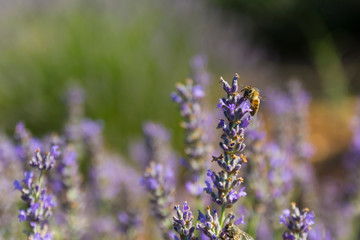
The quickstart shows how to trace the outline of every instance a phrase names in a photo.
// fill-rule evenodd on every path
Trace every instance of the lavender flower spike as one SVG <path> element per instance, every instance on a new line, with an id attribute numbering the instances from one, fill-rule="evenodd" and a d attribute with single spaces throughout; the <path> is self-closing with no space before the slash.
<path id="1" fill-rule="evenodd" d="M 15 189 L 20 191 L 22 200 L 27 203 L 27 208 L 19 210 L 19 215 L 18 217 L 20 222 L 25 221 L 29 222 L 31 227 L 31 231 L 26 233 L 29 239 L 33 239 L 48 240 L 52 239 L 52 234 L 48 228 L 48 221 L 52 213 L 52 207 L 56 206 L 56 202 L 54 200 L 52 195 L 48 194 L 46 189 L 42 184 L 42 179 L 44 171 L 48 171 L 55 165 L 55 160 L 60 154 L 58 146 L 54 145 L 52 148 L 51 152 L 45 154 L 41 154 L 40 150 L 36 150 L 34 156 L 30 162 L 30 166 L 36 168 L 41 171 L 35 182 L 33 172 L 25 172 L 25 178 L 22 182 L 22 185 L 17 179 L 14 183 Z"/>
<path id="2" fill-rule="evenodd" d="M 149 167 L 147 168 L 143 178 L 142 179 L 142 184 L 144 185 L 150 196 L 150 201 L 154 216 L 157 220 L 157 224 L 161 231 L 164 239 L 170 239 L 171 231 L 171 219 L 169 209 L 169 205 L 172 203 L 173 199 L 174 188 L 172 184 L 173 182 L 172 178 L 174 176 L 172 172 L 169 168 L 164 169 L 162 164 L 151 162 Z"/>
<path id="3" fill-rule="evenodd" d="M 315 222 L 315 217 L 314 212 L 310 212 L 309 209 L 305 208 L 301 212 L 294 202 L 291 205 L 292 208 L 291 211 L 288 209 L 284 210 L 282 215 L 280 217 L 280 223 L 286 225 L 287 229 L 283 235 L 283 240 L 306 240 L 311 227 Z"/>
<path id="4" fill-rule="evenodd" d="M 224 130 L 219 144 L 224 153 L 217 157 L 213 157 L 213 161 L 217 162 L 221 169 L 221 171 L 217 173 L 209 169 L 207 174 L 211 179 L 212 183 L 206 182 L 207 186 L 204 190 L 211 195 L 213 201 L 222 207 L 222 215 L 220 223 L 223 227 L 224 220 L 225 208 L 230 208 L 233 204 L 237 202 L 240 197 L 244 197 L 246 194 L 243 188 L 236 190 L 242 183 L 243 179 L 237 175 L 243 163 L 247 161 L 245 156 L 240 153 L 245 149 L 244 138 L 244 133 L 245 129 L 249 124 L 251 110 L 249 101 L 239 95 L 237 83 L 239 77 L 236 73 L 231 86 L 224 80 L 221 77 L 221 81 L 223 84 L 223 88 L 228 95 L 220 100 L 219 106 L 222 110 L 226 120 L 221 119 L 217 128 Z"/>
<path id="5" fill-rule="evenodd" d="M 205 216 L 200 210 L 198 219 L 201 223 L 197 223 L 197 229 L 202 232 L 208 237 L 211 239 L 218 239 L 218 237 L 221 232 L 222 228 L 220 225 L 219 218 L 216 209 L 215 209 L 211 215 L 211 211 L 209 206 L 207 206 Z"/>
<path id="6" fill-rule="evenodd" d="M 205 140 L 206 136 L 205 135 L 203 114 L 200 105 L 200 101 L 204 96 L 203 86 L 199 85 L 194 85 L 192 79 L 187 79 L 186 84 L 182 84 L 178 83 L 176 86 L 176 91 L 171 94 L 173 101 L 179 104 L 181 113 L 184 120 L 181 125 L 185 130 L 185 154 L 186 166 L 189 171 L 191 182 L 187 182 L 187 190 L 193 195 L 198 197 L 202 192 L 202 186 L 200 186 L 201 178 L 204 174 L 205 166 L 204 162 L 209 151 L 209 147 Z M 201 191 L 198 191 L 199 187 Z"/>
<path id="7" fill-rule="evenodd" d="M 55 145 L 51 147 L 51 152 L 48 152 L 44 155 L 40 153 L 40 149 L 36 149 L 35 152 L 34 156 L 32 158 L 29 162 L 29 165 L 33 167 L 37 167 L 40 170 L 50 170 L 54 167 L 55 163 L 55 158 L 58 158 L 60 155 L 59 147 L 56 145 Z"/>
<path id="8" fill-rule="evenodd" d="M 189 206 L 188 205 L 186 201 L 183 205 L 183 210 L 180 210 L 180 207 L 181 206 L 177 205 L 173 208 L 177 211 L 177 216 L 175 217 L 174 215 L 173 220 L 173 225 L 174 229 L 180 236 L 180 240 L 193 240 L 198 239 L 194 237 L 194 235 L 195 227 L 192 226 L 193 216 Z M 174 239 L 179 240 L 176 235 Z"/>

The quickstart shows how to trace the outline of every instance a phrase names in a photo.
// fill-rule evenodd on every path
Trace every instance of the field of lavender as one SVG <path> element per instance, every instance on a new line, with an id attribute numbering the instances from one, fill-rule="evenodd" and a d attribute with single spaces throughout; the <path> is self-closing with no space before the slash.
<path id="1" fill-rule="evenodd" d="M 3 37 L 0 44 L 0 240 L 98 240 L 152 240 L 156 239 L 199 240 L 211 239 L 226 240 L 273 240 L 360 240 L 360 163 L 360 99 L 348 94 L 358 90 L 356 62 L 345 65 L 337 55 L 334 43 L 329 37 L 310 43 L 314 60 L 314 68 L 274 61 L 263 47 L 250 44 L 250 19 L 240 18 L 244 25 L 221 3 L 156 0 L 57 1 L 49 2 L 40 0 L 20 1 L 0 0 L 0 32 Z"/>

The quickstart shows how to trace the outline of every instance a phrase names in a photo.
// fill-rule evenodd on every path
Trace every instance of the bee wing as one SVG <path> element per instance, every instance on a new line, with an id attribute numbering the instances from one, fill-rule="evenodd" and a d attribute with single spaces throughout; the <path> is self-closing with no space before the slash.
<path id="1" fill-rule="evenodd" d="M 245 85 L 239 83 L 238 86 L 239 84 L 239 89 L 241 89 L 240 92 L 244 92 L 245 90 Z"/>
<path id="2" fill-rule="evenodd" d="M 269 100 L 269 98 L 265 96 L 261 95 L 259 96 L 261 100 L 265 101 Z"/>
<path id="3" fill-rule="evenodd" d="M 239 239 L 242 240 L 242 236 L 243 238 L 244 236 L 245 240 L 254 240 L 254 238 L 247 233 L 241 230 L 240 231 L 241 238 Z"/>

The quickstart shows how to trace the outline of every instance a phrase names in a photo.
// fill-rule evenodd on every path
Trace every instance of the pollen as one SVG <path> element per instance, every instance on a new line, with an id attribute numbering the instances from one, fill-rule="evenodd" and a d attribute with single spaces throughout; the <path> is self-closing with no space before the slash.
<path id="1" fill-rule="evenodd" d="M 247 157 L 242 154 L 241 153 L 240 157 L 242 161 L 246 163 L 247 161 Z"/>

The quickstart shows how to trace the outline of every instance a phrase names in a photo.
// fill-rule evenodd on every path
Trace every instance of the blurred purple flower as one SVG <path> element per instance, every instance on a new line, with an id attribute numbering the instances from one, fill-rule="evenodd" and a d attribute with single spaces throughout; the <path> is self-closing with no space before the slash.
<path id="1" fill-rule="evenodd" d="M 280 217 L 280 221 L 279 222 L 287 227 L 287 228 L 286 232 L 282 235 L 284 240 L 289 239 L 293 239 L 306 240 L 311 227 L 315 222 L 315 217 L 314 212 L 311 212 L 307 209 L 303 209 L 301 212 L 298 207 L 297 209 L 295 202 L 291 204 L 292 207 L 291 212 L 289 209 L 285 209 Z"/>
<path id="2" fill-rule="evenodd" d="M 200 54 L 195 56 L 194 56 L 191 61 L 190 64 L 192 68 L 192 73 L 194 80 L 194 81 L 196 84 L 200 84 L 204 86 L 208 86 L 212 81 L 212 78 L 211 74 L 207 71 L 207 60 L 206 56 Z"/>
<path id="3" fill-rule="evenodd" d="M 169 240 L 169 236 L 172 236 L 171 229 L 172 229 L 170 213 L 168 210 L 169 207 L 173 202 L 174 185 L 171 185 L 175 182 L 167 178 L 173 174 L 165 172 L 172 171 L 168 168 L 164 168 L 160 163 L 151 162 L 149 167 L 146 170 L 144 176 L 141 180 L 143 185 L 149 194 L 151 207 L 158 226 L 160 229 L 164 238 Z"/>

